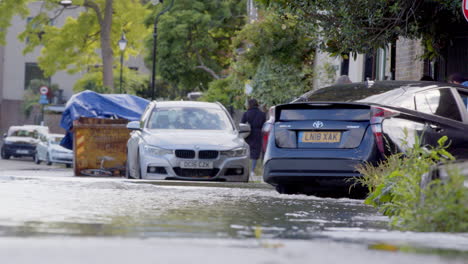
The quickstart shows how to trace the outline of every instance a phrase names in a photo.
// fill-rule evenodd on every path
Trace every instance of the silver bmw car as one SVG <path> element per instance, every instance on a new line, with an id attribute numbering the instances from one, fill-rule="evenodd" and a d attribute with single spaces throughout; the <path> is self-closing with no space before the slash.
<path id="1" fill-rule="evenodd" d="M 127 128 L 133 131 L 127 145 L 127 177 L 141 179 L 168 179 L 191 180 L 236 181 L 247 182 L 249 177 L 249 145 L 243 140 L 250 132 L 250 126 L 241 123 L 238 130 L 225 107 L 218 103 L 187 101 L 172 101 L 158 102 L 154 101 L 148 105 L 140 121 L 135 121 L 128 123 Z"/>

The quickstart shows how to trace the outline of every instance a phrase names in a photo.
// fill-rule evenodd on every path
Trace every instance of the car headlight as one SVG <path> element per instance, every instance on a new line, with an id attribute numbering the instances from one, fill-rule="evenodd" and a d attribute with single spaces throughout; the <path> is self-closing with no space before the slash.
<path id="1" fill-rule="evenodd" d="M 156 156 L 162 156 L 168 154 L 173 154 L 173 150 L 165 149 L 153 146 L 145 145 L 144 148 L 144 152 L 149 155 Z"/>
<path id="2" fill-rule="evenodd" d="M 231 150 L 225 151 L 221 151 L 221 155 L 228 157 L 239 157 L 246 156 L 248 152 L 248 149 L 244 147 L 239 147 L 241 148 L 236 148 Z"/>

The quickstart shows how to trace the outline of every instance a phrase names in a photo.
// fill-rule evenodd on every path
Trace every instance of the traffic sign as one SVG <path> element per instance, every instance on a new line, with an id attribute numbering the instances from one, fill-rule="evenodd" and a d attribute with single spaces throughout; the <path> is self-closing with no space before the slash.
<path id="1" fill-rule="evenodd" d="M 40 92 L 42 95 L 46 95 L 47 94 L 49 90 L 47 86 L 41 86 L 40 88 Z"/>
<path id="2" fill-rule="evenodd" d="M 465 17 L 465 18 L 468 22 L 468 0 L 463 0 L 462 3 L 462 7 L 463 13 Z"/>
<path id="3" fill-rule="evenodd" d="M 49 104 L 49 102 L 46 95 L 44 94 L 43 93 L 40 97 L 39 102 L 39 104 Z"/>

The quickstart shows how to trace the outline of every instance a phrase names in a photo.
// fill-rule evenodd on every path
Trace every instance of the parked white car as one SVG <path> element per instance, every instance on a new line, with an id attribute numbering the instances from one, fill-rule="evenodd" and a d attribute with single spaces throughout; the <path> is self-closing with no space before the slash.
<path id="1" fill-rule="evenodd" d="M 155 101 L 149 104 L 140 121 L 135 121 L 128 123 L 127 128 L 133 131 L 127 145 L 127 178 L 153 179 L 201 180 L 222 181 L 234 181 L 247 182 L 249 177 L 249 147 L 243 138 L 251 132 L 249 126 L 245 124 L 240 124 L 239 130 L 235 125 L 229 114 L 221 104 L 214 103 L 187 101 L 159 102 Z"/>
<path id="2" fill-rule="evenodd" d="M 65 148 L 59 145 L 64 135 L 60 134 L 43 134 L 39 136 L 39 142 L 36 148 L 35 163 L 39 164 L 43 161 L 45 161 L 47 165 L 51 165 L 54 163 L 65 164 L 67 168 L 71 167 L 73 160 L 73 151 Z"/>
<path id="3" fill-rule="evenodd" d="M 35 152 L 36 146 L 38 143 L 40 134 L 44 134 L 48 133 L 49 129 L 45 126 L 29 125 L 25 125 L 21 126 L 11 126 L 8 131 L 8 132 L 3 135 L 3 143 L 1 149 L 1 155 L 2 159 L 9 159 L 11 156 L 16 157 L 35 157 Z"/>

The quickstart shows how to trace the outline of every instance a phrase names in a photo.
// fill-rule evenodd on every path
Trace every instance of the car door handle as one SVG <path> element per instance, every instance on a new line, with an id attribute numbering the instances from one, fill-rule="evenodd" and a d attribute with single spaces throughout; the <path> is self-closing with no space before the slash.
<path id="1" fill-rule="evenodd" d="M 443 131 L 443 130 L 440 126 L 433 124 L 429 124 L 430 127 L 438 133 Z"/>

